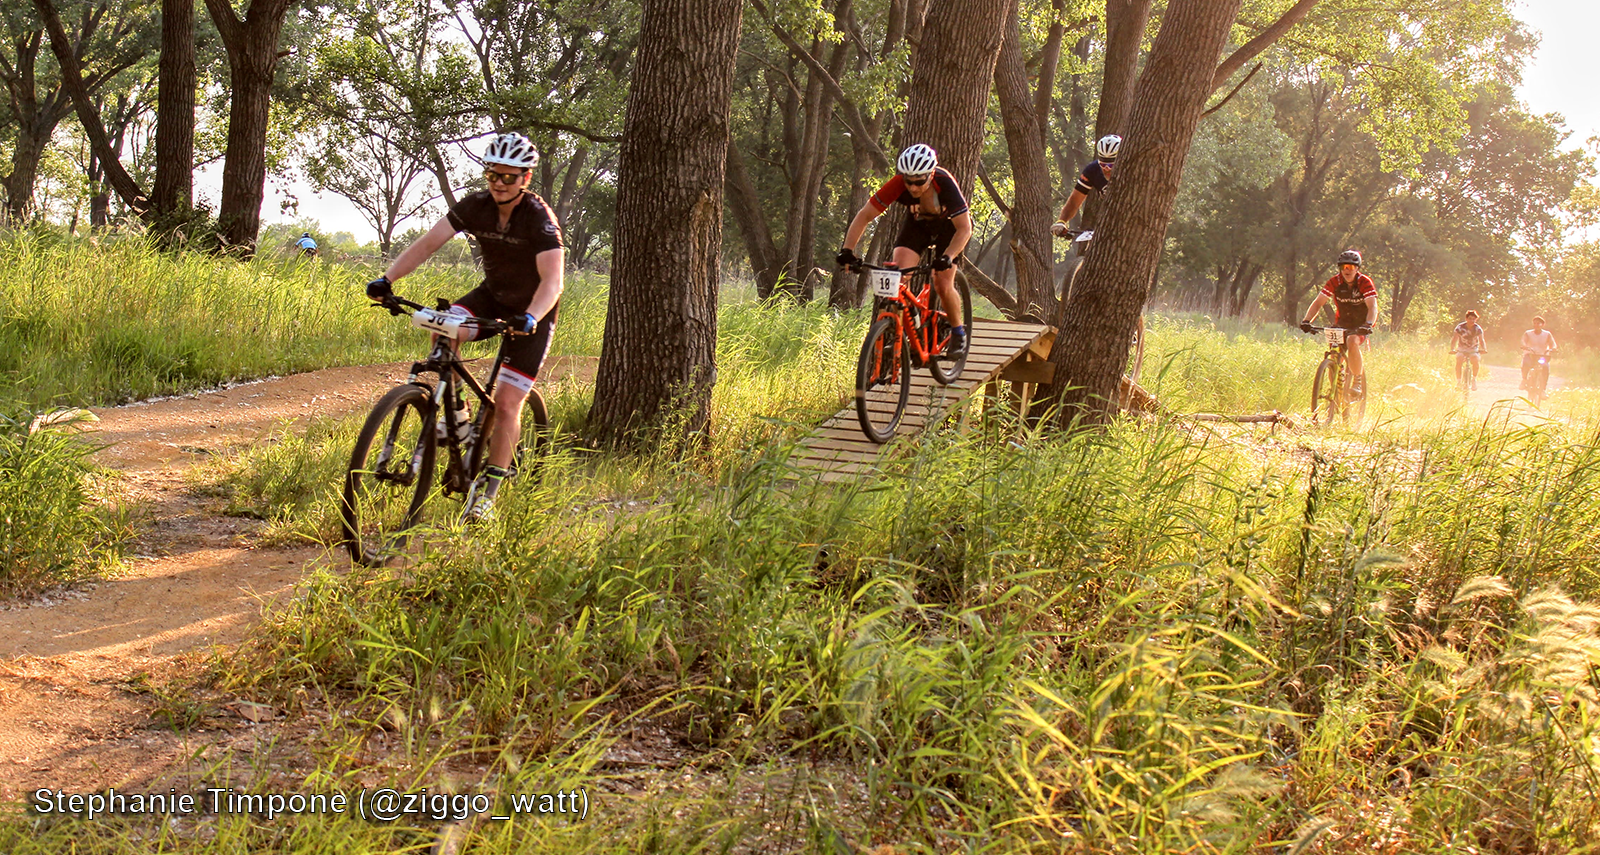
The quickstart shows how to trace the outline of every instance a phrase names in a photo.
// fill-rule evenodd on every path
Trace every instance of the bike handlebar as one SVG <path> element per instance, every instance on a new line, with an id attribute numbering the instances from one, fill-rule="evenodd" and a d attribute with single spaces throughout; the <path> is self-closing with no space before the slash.
<path id="1" fill-rule="evenodd" d="M 515 328 L 505 321 L 491 318 L 481 318 L 474 316 L 463 316 L 462 326 L 471 326 L 488 333 L 491 337 L 495 335 L 505 335 L 512 336 L 529 334 Z M 386 309 L 395 317 L 406 313 L 406 308 L 413 312 L 427 310 L 426 306 L 392 294 L 372 304 L 376 308 Z M 445 305 L 442 300 L 440 305 Z"/>

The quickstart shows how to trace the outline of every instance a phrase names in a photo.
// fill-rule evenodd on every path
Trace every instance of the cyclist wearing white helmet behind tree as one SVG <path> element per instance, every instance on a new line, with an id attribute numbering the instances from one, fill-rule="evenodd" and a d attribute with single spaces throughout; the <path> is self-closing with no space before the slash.
<path id="1" fill-rule="evenodd" d="M 503 362 L 493 394 L 495 414 L 489 441 L 488 463 L 468 518 L 479 519 L 487 515 L 511 463 L 521 432 L 521 411 L 548 351 L 563 287 L 564 248 L 560 226 L 544 199 L 526 190 L 539 157 L 532 143 L 519 133 L 502 133 L 490 141 L 482 158 L 488 189 L 461 198 L 429 231 L 398 256 L 383 275 L 367 285 L 367 295 L 376 301 L 393 294 L 391 284 L 415 269 L 457 233 L 464 232 L 479 240 L 485 281 L 453 303 L 451 313 L 502 320 L 527 333 L 506 343 Z M 457 400 L 457 424 L 466 424 L 465 404 Z"/>
<path id="2" fill-rule="evenodd" d="M 1092 161 L 1083 168 L 1067 201 L 1061 210 L 1058 221 L 1052 225 L 1051 232 L 1058 237 L 1066 235 L 1070 221 L 1077 215 L 1090 193 L 1102 193 L 1109 184 L 1115 161 L 1120 152 L 1122 138 L 1114 133 L 1103 137 L 1096 143 L 1096 160 Z"/>
<path id="3" fill-rule="evenodd" d="M 963 322 L 964 310 L 955 282 L 955 266 L 971 236 L 972 226 L 968 205 L 954 177 L 937 163 L 937 153 L 926 144 L 918 143 L 907 147 L 897 158 L 897 174 L 878 189 L 858 212 L 848 227 L 837 261 L 842 266 L 854 268 L 861 263 L 854 250 L 871 222 L 895 203 L 907 206 L 910 213 L 894 243 L 894 264 L 904 271 L 917 267 L 922 251 L 932 245 L 938 255 L 933 264 L 932 283 L 953 325 L 947 353 L 958 354 L 966 349 L 967 330 Z"/>

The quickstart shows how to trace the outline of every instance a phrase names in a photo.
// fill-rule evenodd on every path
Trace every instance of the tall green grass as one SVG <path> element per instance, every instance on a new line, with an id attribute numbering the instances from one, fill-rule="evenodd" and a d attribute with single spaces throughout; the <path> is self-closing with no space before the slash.
<path id="1" fill-rule="evenodd" d="M 21 596 L 104 572 L 115 563 L 128 530 L 124 515 L 107 504 L 109 497 L 100 493 L 98 471 L 87 458 L 92 449 L 73 434 L 70 425 L 33 429 L 32 417 L 16 410 L 0 413 L 0 596 Z"/>
<path id="2" fill-rule="evenodd" d="M 510 744 L 519 756 L 555 759 L 627 739 L 640 708 L 695 754 L 754 771 L 776 756 L 854 797 L 814 804 L 778 799 L 773 821 L 909 851 L 1244 852 L 1297 841 L 1308 852 L 1393 844 L 1408 852 L 1446 852 L 1465 839 L 1487 851 L 1583 851 L 1596 827 L 1595 680 L 1584 664 L 1600 648 L 1599 587 L 1597 436 L 1555 423 L 1511 430 L 1497 424 L 1365 439 L 1209 433 L 1173 421 L 1066 437 L 1035 436 L 1019 451 L 1001 433 L 927 437 L 874 481 L 841 490 L 795 481 L 779 444 L 711 483 L 696 478 L 637 504 L 606 500 L 607 486 L 580 458 L 557 456 L 542 485 L 518 484 L 495 524 L 466 538 L 438 531 L 425 558 L 403 572 L 320 573 L 224 672 L 225 685 L 291 705 L 304 688 L 341 697 L 364 715 L 453 722 L 424 741 L 434 753 Z M 614 828 L 643 836 L 663 820 L 641 803 L 612 801 Z M 526 838 L 523 842 L 609 852 L 604 834 Z M 729 846 L 752 845 L 760 833 L 743 825 Z M 710 834 L 684 852 L 715 848 L 728 839 Z"/>
<path id="3" fill-rule="evenodd" d="M 77 405 L 108 404 L 207 387 L 227 381 L 322 368 L 415 357 L 424 346 L 408 323 L 370 307 L 361 285 L 382 271 L 370 268 L 262 255 L 247 263 L 199 253 L 164 254 L 135 236 L 111 236 L 97 242 L 38 231 L 0 235 L 0 399 Z M 604 316 L 604 294 L 583 274 L 572 277 L 554 353 L 595 353 Z M 475 286 L 481 275 L 470 265 L 426 264 L 400 284 L 400 291 L 421 303 L 458 296 Z"/>

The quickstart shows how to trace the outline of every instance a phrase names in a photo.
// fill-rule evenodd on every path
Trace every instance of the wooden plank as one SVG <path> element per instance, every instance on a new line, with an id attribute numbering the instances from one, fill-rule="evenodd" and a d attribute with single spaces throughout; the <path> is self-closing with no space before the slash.
<path id="1" fill-rule="evenodd" d="M 1036 361 L 1032 362 L 1016 361 L 1005 367 L 998 375 L 999 379 L 1019 383 L 1048 383 L 1052 382 L 1055 365 L 1045 361 Z"/>

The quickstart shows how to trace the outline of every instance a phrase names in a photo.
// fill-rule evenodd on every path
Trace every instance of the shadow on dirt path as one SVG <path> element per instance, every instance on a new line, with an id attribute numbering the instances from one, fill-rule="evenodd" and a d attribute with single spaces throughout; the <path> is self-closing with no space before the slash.
<path id="1" fill-rule="evenodd" d="M 319 547 L 271 548 L 258 544 L 259 521 L 223 516 L 221 502 L 190 489 L 186 472 L 214 455 L 246 445 L 287 422 L 312 416 L 335 416 L 365 410 L 382 390 L 404 381 L 409 363 L 337 368 L 243 384 L 216 391 L 99 410 L 89 438 L 105 446 L 94 457 L 118 474 L 113 490 L 137 510 L 139 533 L 124 573 L 116 578 L 0 607 L 0 801 L 15 801 L 38 787 L 79 791 L 132 786 L 177 772 L 203 773 L 221 753 L 252 751 L 274 738 L 275 725 L 235 716 L 212 717 L 207 730 L 184 732 L 167 724 L 175 701 L 149 689 L 173 677 L 198 672 L 207 649 L 225 652 L 244 638 L 265 605 L 287 594 L 310 568 L 338 560 Z M 545 377 L 593 380 L 593 359 L 556 359 L 547 366 Z"/>

